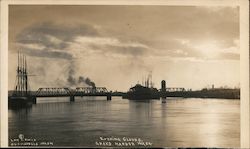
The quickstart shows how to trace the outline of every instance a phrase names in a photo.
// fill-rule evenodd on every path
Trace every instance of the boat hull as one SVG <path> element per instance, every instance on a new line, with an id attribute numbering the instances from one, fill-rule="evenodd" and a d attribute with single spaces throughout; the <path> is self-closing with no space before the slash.
<path id="1" fill-rule="evenodd" d="M 153 88 L 150 88 L 139 85 L 134 86 L 136 87 L 129 88 L 131 89 L 122 97 L 124 98 L 132 100 L 151 100 L 160 99 L 160 95 L 157 89 Z"/>
<path id="2" fill-rule="evenodd" d="M 24 106 L 28 105 L 32 103 L 32 98 L 30 97 L 22 97 L 14 96 L 10 96 L 8 99 L 8 105 L 11 106 Z"/>

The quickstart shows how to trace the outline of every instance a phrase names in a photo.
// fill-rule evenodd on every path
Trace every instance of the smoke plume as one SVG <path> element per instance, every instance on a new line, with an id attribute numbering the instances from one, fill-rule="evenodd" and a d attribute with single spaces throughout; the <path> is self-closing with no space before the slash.
<path id="1" fill-rule="evenodd" d="M 77 80 L 77 77 L 75 77 L 75 71 L 72 69 L 70 69 L 68 74 L 68 78 L 67 80 L 69 84 L 69 85 L 76 86 L 76 85 L 78 86 L 87 85 L 93 87 L 91 88 L 95 88 L 96 87 L 94 82 L 89 79 L 91 78 L 86 77 L 86 78 L 82 76 L 79 76 Z"/>
<path id="2" fill-rule="evenodd" d="M 92 82 L 88 77 L 84 80 L 86 84 L 93 87 L 94 88 L 95 88 L 95 84 L 96 83 Z M 80 80 L 80 77 L 79 78 Z"/>

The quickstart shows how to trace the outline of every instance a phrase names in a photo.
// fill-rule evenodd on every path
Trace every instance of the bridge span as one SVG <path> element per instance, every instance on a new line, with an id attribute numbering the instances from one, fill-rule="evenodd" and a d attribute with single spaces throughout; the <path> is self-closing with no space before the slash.
<path id="1" fill-rule="evenodd" d="M 34 103 L 36 103 L 37 97 L 70 97 L 70 101 L 75 101 L 75 97 L 78 96 L 82 97 L 85 96 L 106 96 L 108 101 L 112 99 L 111 91 L 110 93 L 105 87 L 78 87 L 74 89 L 71 89 L 66 87 L 64 88 L 40 88 L 36 91 L 34 95 L 32 95 Z"/>

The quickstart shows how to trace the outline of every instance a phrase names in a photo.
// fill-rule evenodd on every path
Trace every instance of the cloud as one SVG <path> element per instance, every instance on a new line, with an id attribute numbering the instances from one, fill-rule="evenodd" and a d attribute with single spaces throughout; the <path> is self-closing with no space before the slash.
<path id="1" fill-rule="evenodd" d="M 71 53 L 63 51 L 64 50 L 68 47 L 68 42 L 72 41 L 75 37 L 80 35 L 83 36 L 97 36 L 98 32 L 95 28 L 90 25 L 84 24 L 80 24 L 73 26 L 67 26 L 45 22 L 47 23 L 38 24 L 34 24 L 28 27 L 23 30 L 16 36 L 16 40 L 17 44 L 21 47 L 23 52 L 32 56 L 42 57 L 57 58 L 61 58 L 70 59 L 74 56 Z"/>
<path id="2" fill-rule="evenodd" d="M 220 41 L 216 41 L 212 40 L 203 42 L 198 43 L 200 44 L 194 43 L 194 42 L 187 39 L 167 39 L 169 44 L 168 48 L 155 50 L 152 54 L 159 58 L 163 57 L 172 60 L 176 59 L 177 60 L 181 60 L 179 59 L 191 61 L 202 60 L 210 60 L 208 61 L 215 60 L 239 60 L 240 56 L 239 47 L 237 40 L 236 39 L 233 45 L 233 46 L 227 48 L 227 46 L 222 45 Z"/>
<path id="3" fill-rule="evenodd" d="M 74 57 L 71 54 L 63 51 L 55 51 L 44 49 L 40 50 L 36 50 L 28 48 L 22 50 L 23 53 L 28 55 L 31 56 L 39 57 L 52 58 L 66 59 L 70 60 Z"/>
<path id="4" fill-rule="evenodd" d="M 101 27 L 96 28 L 95 26 L 91 25 L 82 24 L 71 26 L 66 26 L 57 24 L 49 23 L 43 23 L 39 25 L 35 24 L 25 29 L 16 37 L 17 45 L 21 48 L 23 52 L 31 56 L 54 58 L 70 59 L 88 55 L 89 54 L 97 53 L 107 55 L 113 55 L 136 56 L 142 55 L 147 52 L 148 46 L 137 42 L 131 42 L 123 41 L 115 37 L 110 37 L 102 35 L 98 31 Z"/>
<path id="5" fill-rule="evenodd" d="M 198 82 L 194 85 L 201 87 L 208 82 L 212 84 L 217 81 L 220 85 L 225 79 L 230 85 L 233 82 L 238 82 L 239 54 L 239 7 L 221 7 L 170 6 L 146 5 L 135 6 L 125 5 L 118 6 L 100 5 L 64 6 L 49 5 L 41 6 L 22 5 L 24 6 L 10 6 L 9 21 L 9 74 L 10 78 L 15 78 L 16 64 L 16 50 L 22 49 L 23 53 L 27 55 L 30 74 L 38 74 L 41 76 L 32 78 L 32 87 L 52 86 L 71 86 L 70 81 L 75 85 L 85 79 L 89 78 L 99 86 L 105 86 L 108 88 L 127 90 L 132 84 L 141 79 L 141 75 L 148 71 L 153 71 L 155 81 L 159 83 L 164 78 L 170 86 L 193 86 L 193 82 Z M 68 71 L 72 69 L 75 71 L 74 78 L 70 78 Z M 9 84 L 14 84 L 14 79 L 9 79 Z M 232 77 L 226 79 L 224 74 Z M 217 77 L 208 78 L 213 75 Z M 80 75 L 84 77 L 79 80 Z"/>
<path id="6" fill-rule="evenodd" d="M 86 10 L 75 7 L 58 7 L 58 11 L 66 16 L 71 16 L 74 23 L 67 23 L 56 20 L 57 23 L 51 23 L 53 18 L 48 17 L 50 21 L 38 24 L 33 24 L 20 32 L 16 37 L 16 41 L 22 45 L 22 49 L 32 49 L 41 51 L 33 53 L 33 55 L 42 51 L 43 48 L 46 53 L 53 51 L 58 53 L 62 52 L 62 55 L 72 55 L 65 58 L 75 58 L 79 57 L 100 55 L 114 57 L 119 57 L 160 56 L 164 57 L 168 56 L 173 58 L 178 57 L 194 57 L 207 59 L 212 56 L 205 52 L 204 48 L 197 48 L 197 46 L 204 47 L 209 43 L 213 45 L 215 40 L 217 51 L 210 52 L 220 56 L 219 52 L 228 53 L 239 53 L 237 43 L 239 39 L 239 7 L 203 7 L 185 6 L 181 7 L 169 6 L 122 6 L 112 7 L 112 11 L 108 6 L 104 7 L 92 6 L 87 10 L 91 12 L 96 12 L 95 15 L 84 15 Z M 235 60 L 235 57 L 226 56 L 220 57 L 219 58 Z M 76 9 L 84 16 L 78 14 L 70 15 L 71 10 L 75 13 Z M 83 17 L 86 21 L 78 20 Z M 102 21 L 105 17 L 105 22 Z M 89 21 L 89 24 L 84 23 Z M 64 59 L 64 56 L 59 57 Z"/>
<path id="7" fill-rule="evenodd" d="M 20 42 L 36 42 L 41 43 L 39 42 L 46 43 L 41 39 L 45 39 L 45 41 L 52 41 L 54 37 L 55 40 L 69 41 L 73 39 L 76 35 L 95 36 L 99 34 L 97 30 L 92 25 L 86 24 L 69 25 L 57 24 L 50 22 L 44 22 L 46 23 L 37 24 L 33 24 L 33 25 L 26 28 L 19 34 L 17 36 L 17 41 Z M 53 42 L 56 43 L 58 42 Z"/>
<path id="8" fill-rule="evenodd" d="M 69 49 L 80 49 L 81 51 L 81 53 L 90 54 L 94 54 L 92 53 L 99 54 L 100 54 L 108 56 L 112 56 L 119 55 L 127 57 L 128 56 L 132 56 L 132 57 L 145 55 L 148 51 L 149 53 L 149 47 L 146 45 L 136 42 L 128 42 L 122 41 L 117 38 L 111 37 L 94 37 L 78 36 L 80 37 L 76 37 L 75 39 L 68 48 Z"/>
<path id="9" fill-rule="evenodd" d="M 240 60 L 240 54 L 232 53 L 221 53 L 223 52 L 219 53 L 219 58 L 221 59 L 225 59 L 236 60 Z"/>

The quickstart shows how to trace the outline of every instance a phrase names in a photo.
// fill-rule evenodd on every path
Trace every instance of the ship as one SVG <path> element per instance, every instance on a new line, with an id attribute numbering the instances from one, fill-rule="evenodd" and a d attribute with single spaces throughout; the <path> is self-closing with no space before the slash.
<path id="1" fill-rule="evenodd" d="M 147 100 L 160 99 L 160 95 L 158 90 L 157 89 L 153 87 L 152 78 L 152 74 L 150 73 L 147 78 L 146 81 L 142 81 L 142 84 L 137 83 L 135 86 L 131 87 L 127 93 L 123 95 L 123 98 L 133 100 Z"/>
<path id="2" fill-rule="evenodd" d="M 10 94 L 8 96 L 8 105 L 11 106 L 24 106 L 30 104 L 31 100 L 32 102 L 32 97 L 29 90 L 28 89 L 28 74 L 27 69 L 26 56 L 22 55 L 18 50 L 18 63 L 16 73 L 17 71 L 16 76 L 15 87 L 14 91 Z"/>
<path id="3" fill-rule="evenodd" d="M 123 94 L 123 98 L 134 100 L 147 100 L 156 99 L 160 99 L 160 96 L 158 90 L 156 88 L 152 88 L 144 86 L 143 86 L 140 84 L 136 84 L 135 86 L 130 88 L 128 92 L 124 95 Z"/>

